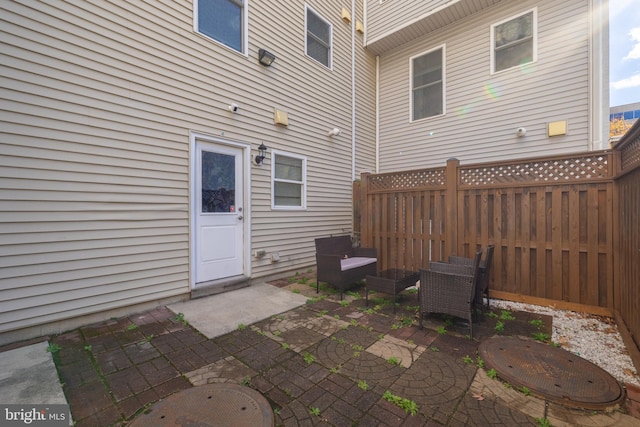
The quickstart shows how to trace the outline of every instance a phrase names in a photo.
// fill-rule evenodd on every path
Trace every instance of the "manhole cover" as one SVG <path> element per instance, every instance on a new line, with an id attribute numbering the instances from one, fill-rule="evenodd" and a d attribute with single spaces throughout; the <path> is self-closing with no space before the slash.
<path id="1" fill-rule="evenodd" d="M 500 378 L 517 388 L 526 387 L 533 393 L 547 400 L 569 406 L 587 409 L 605 409 L 614 406 L 624 400 L 624 391 L 620 384 L 608 373 L 596 365 L 570 352 L 540 342 L 510 337 L 496 337 L 483 341 L 479 347 L 479 354 L 488 367 L 496 370 Z"/>
<path id="2" fill-rule="evenodd" d="M 192 388 L 176 393 L 152 406 L 149 410 L 134 420 L 130 425 L 134 427 L 194 426 L 203 427 L 213 426 L 218 427 L 255 427 L 266 426 L 273 427 L 275 423 L 272 409 L 265 397 L 251 388 L 235 384 L 217 383 Z"/>

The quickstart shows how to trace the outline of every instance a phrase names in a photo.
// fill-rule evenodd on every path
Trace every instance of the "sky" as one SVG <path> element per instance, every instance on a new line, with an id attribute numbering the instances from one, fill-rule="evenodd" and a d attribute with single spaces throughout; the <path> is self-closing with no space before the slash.
<path id="1" fill-rule="evenodd" d="M 640 0 L 609 0 L 610 23 L 610 106 L 615 106 L 640 102 Z"/>

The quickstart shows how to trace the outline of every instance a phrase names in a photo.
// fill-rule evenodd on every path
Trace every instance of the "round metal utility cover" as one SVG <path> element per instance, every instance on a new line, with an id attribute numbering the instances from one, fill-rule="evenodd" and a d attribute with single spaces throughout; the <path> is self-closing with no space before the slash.
<path id="1" fill-rule="evenodd" d="M 157 427 L 171 426 L 226 427 L 255 427 L 266 426 L 273 427 L 275 423 L 273 411 L 266 398 L 254 389 L 236 384 L 217 383 L 191 388 L 174 394 L 152 406 L 149 410 L 134 420 L 130 425 L 142 427 L 152 426 Z"/>
<path id="2" fill-rule="evenodd" d="M 495 369 L 499 377 L 516 388 L 526 387 L 533 393 L 547 400 L 564 405 L 588 409 L 605 409 L 615 406 L 624 399 L 624 389 L 611 375 L 596 365 L 568 351 L 535 341 L 511 337 L 496 337 L 483 341 L 479 347 L 479 356 L 484 360 L 487 367 Z"/>

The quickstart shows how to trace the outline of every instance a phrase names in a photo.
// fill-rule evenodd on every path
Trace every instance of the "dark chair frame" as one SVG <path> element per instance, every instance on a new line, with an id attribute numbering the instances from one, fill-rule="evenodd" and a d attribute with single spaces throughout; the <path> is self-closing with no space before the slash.
<path id="1" fill-rule="evenodd" d="M 420 325 L 422 329 L 424 316 L 433 313 L 447 314 L 465 319 L 469 322 L 470 337 L 473 338 L 473 311 L 477 279 L 479 272 L 479 267 L 482 251 L 478 251 L 473 261 L 473 265 L 458 265 L 449 263 L 435 262 L 429 264 L 429 269 L 420 271 L 419 306 Z"/>
<path id="2" fill-rule="evenodd" d="M 484 260 L 481 260 L 479 268 L 479 275 L 477 280 L 475 298 L 475 303 L 476 307 L 484 308 L 484 298 L 486 297 L 487 302 L 486 309 L 488 310 L 490 306 L 489 285 L 491 270 L 493 263 L 493 257 L 495 246 L 492 244 L 487 246 L 487 248 Z M 472 266 L 475 259 L 456 256 L 449 256 L 449 263 L 463 265 Z"/>
<path id="3" fill-rule="evenodd" d="M 346 235 L 341 235 L 315 239 L 317 270 L 317 292 L 319 292 L 319 286 L 320 282 L 324 282 L 334 287 L 340 291 L 342 300 L 344 291 L 348 290 L 357 282 L 366 278 L 367 275 L 375 276 L 377 273 L 377 250 L 374 248 L 367 248 L 353 247 L 350 236 Z M 344 270 L 342 270 L 341 261 L 346 258 L 352 258 L 355 257 L 373 258 L 375 261 L 365 265 Z"/>

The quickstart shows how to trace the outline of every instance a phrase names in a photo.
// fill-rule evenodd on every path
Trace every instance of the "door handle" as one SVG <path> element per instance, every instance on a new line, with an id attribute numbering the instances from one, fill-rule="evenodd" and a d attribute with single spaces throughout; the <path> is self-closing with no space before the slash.
<path id="1" fill-rule="evenodd" d="M 243 218 L 242 214 L 241 216 L 240 214 L 238 217 L 238 220 L 242 220 Z"/>

